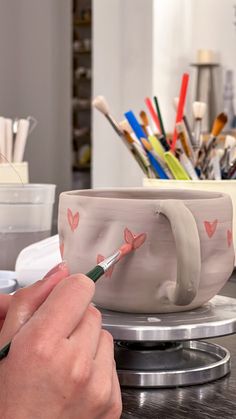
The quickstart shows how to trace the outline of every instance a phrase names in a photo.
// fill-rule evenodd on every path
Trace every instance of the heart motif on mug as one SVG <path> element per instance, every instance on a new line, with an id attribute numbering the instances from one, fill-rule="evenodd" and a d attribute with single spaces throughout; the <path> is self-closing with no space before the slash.
<path id="1" fill-rule="evenodd" d="M 67 216 L 68 222 L 73 233 L 77 228 L 79 223 L 79 212 L 76 212 L 74 215 L 71 210 L 71 209 L 68 208 L 67 211 Z"/>
<path id="2" fill-rule="evenodd" d="M 231 230 L 227 230 L 227 239 L 228 247 L 230 247 L 232 243 L 232 231 Z"/>
<path id="3" fill-rule="evenodd" d="M 130 244 L 132 247 L 132 249 L 136 249 L 140 247 L 146 241 L 146 237 L 147 237 L 145 233 L 142 233 L 138 235 L 134 235 L 128 228 L 125 228 L 124 233 L 125 242 L 128 244 Z"/>
<path id="4" fill-rule="evenodd" d="M 111 278 L 114 268 L 114 265 L 112 266 L 105 272 L 105 276 Z M 102 255 L 98 254 L 97 257 L 97 264 L 102 263 L 100 262 L 104 261 L 105 257 Z"/>
<path id="5" fill-rule="evenodd" d="M 217 219 L 212 222 L 208 221 L 204 221 L 204 225 L 208 236 L 210 239 L 214 234 L 215 233 L 218 222 L 218 220 Z"/>

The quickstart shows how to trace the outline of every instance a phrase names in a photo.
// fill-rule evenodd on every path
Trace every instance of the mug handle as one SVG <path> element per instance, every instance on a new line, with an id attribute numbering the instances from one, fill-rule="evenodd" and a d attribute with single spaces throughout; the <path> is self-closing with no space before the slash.
<path id="1" fill-rule="evenodd" d="M 196 222 L 194 217 L 189 209 L 185 206 L 183 202 L 179 200 L 166 200 L 161 202 L 160 206 L 157 212 L 166 216 L 170 223 L 176 247 L 177 263 L 177 277 L 176 282 L 169 282 L 164 285 L 164 293 L 170 302 L 179 306 L 184 306 L 190 304 L 197 294 L 199 285 L 201 269 L 201 257 L 200 240 Z"/>

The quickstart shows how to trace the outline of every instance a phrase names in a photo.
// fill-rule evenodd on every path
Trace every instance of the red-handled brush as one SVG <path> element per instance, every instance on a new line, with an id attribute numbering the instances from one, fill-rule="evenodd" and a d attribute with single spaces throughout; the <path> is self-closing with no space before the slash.
<path id="1" fill-rule="evenodd" d="M 185 73 L 184 72 L 182 79 L 181 87 L 179 97 L 179 101 L 176 116 L 175 127 L 171 145 L 171 151 L 174 151 L 176 146 L 177 136 L 176 124 L 182 121 L 184 113 L 185 102 L 186 100 L 187 90 L 189 79 L 189 74 Z"/>

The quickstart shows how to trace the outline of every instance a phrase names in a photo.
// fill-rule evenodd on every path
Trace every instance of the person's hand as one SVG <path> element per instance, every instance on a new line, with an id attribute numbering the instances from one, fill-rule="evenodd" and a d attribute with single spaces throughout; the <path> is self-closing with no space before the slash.
<path id="1" fill-rule="evenodd" d="M 20 329 L 34 313 L 45 300 L 56 285 L 64 278 L 68 277 L 69 273 L 66 263 L 61 263 L 47 273 L 43 280 L 41 280 L 26 288 L 17 291 L 14 296 L 12 295 L 0 295 L 0 319 L 2 319 L 2 328 L 0 334 L 0 348 L 10 341 Z"/>
<path id="2" fill-rule="evenodd" d="M 44 278 L 45 279 L 53 275 L 53 277 L 51 280 L 44 289 L 45 299 L 56 284 L 62 279 L 68 276 L 69 272 L 66 263 L 62 262 L 53 268 L 48 272 Z M 0 333 L 5 319 L 12 300 L 12 295 L 4 294 L 0 294 Z M 11 324 L 10 328 L 13 336 L 21 325 L 21 321 L 19 321 L 19 316 L 14 314 L 15 322 L 16 322 L 15 327 Z M 37 293 L 38 284 L 42 284 L 42 281 L 39 281 L 27 288 L 27 294 L 31 294 L 31 290 Z M 30 314 L 34 312 L 33 307 L 28 307 Z M 43 301 L 42 297 L 39 297 L 39 303 L 40 305 Z M 33 304 L 36 304 L 35 298 L 33 298 Z M 3 338 L 3 334 L 1 334 L 0 339 Z M 31 303 L 28 301 L 28 305 Z M 8 327 L 4 329 L 8 329 Z M 25 295 L 25 290 L 24 293 Z M 15 309 L 14 312 L 15 314 Z"/>
<path id="3" fill-rule="evenodd" d="M 9 308 L 11 297 L 11 295 L 4 294 L 0 294 L 0 332 L 2 327 L 2 326 L 5 320 L 6 315 Z"/>
<path id="4" fill-rule="evenodd" d="M 90 304 L 94 293 L 94 283 L 83 275 L 74 275 L 61 281 L 56 286 L 51 278 L 31 288 L 21 290 L 13 296 L 0 337 L 1 347 L 14 335 L 8 356 L 0 362 L 0 417 L 7 419 L 115 419 L 120 417 L 122 408 L 120 390 L 115 367 L 114 356 L 113 339 L 109 333 L 101 329 L 101 313 Z M 54 288 L 49 294 L 48 289 Z"/>

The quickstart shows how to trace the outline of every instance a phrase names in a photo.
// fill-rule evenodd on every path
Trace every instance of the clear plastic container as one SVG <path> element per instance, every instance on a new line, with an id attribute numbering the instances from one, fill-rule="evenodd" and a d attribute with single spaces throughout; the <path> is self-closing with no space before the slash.
<path id="1" fill-rule="evenodd" d="M 44 239 L 50 236 L 51 232 L 53 205 L 55 198 L 55 185 L 45 184 L 0 184 L 0 269 L 5 269 L 9 270 L 14 269 L 16 258 L 22 249 L 31 244 Z"/>

